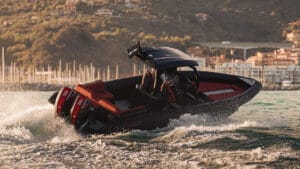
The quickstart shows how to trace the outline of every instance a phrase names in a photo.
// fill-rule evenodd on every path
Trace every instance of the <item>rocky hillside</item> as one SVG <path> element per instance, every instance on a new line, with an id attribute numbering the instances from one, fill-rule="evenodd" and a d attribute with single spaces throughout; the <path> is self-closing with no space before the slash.
<path id="1" fill-rule="evenodd" d="M 84 64 L 93 63 L 98 66 L 119 63 L 121 68 L 128 68 L 128 62 L 124 62 L 127 47 L 139 40 L 148 45 L 163 45 L 172 46 L 184 50 L 195 42 L 204 41 L 283 41 L 282 33 L 288 28 L 288 23 L 293 22 L 300 18 L 300 0 L 294 0 L 191 0 L 187 1 L 179 0 L 93 0 L 87 0 L 83 2 L 72 0 L 9 0 L 0 2 L 0 46 L 4 46 L 9 60 L 16 61 L 18 65 L 26 66 L 51 64 L 55 66 L 60 58 L 64 63 L 76 60 Z"/>

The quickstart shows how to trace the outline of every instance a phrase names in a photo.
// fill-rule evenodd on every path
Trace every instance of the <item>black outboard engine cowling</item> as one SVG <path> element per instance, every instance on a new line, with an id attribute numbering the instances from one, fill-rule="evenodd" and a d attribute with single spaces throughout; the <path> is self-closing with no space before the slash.
<path id="1" fill-rule="evenodd" d="M 70 111 L 70 115 L 71 117 L 70 122 L 74 125 L 76 129 L 80 129 L 82 126 L 82 125 L 86 123 L 88 119 L 88 115 L 89 113 L 93 108 L 90 100 L 88 100 L 85 96 L 79 95 L 76 98 Z"/>
<path id="2" fill-rule="evenodd" d="M 55 107 L 55 115 L 61 117 L 65 118 L 66 119 L 70 119 L 70 115 L 69 113 L 75 99 L 77 95 L 78 95 L 76 91 L 68 87 L 63 87 L 59 92 L 56 98 Z"/>

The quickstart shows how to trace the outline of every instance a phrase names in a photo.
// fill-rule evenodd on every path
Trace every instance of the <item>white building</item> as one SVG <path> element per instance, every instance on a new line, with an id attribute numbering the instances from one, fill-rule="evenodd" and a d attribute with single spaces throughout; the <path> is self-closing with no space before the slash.
<path id="1" fill-rule="evenodd" d="M 113 15 L 113 11 L 109 9 L 98 9 L 95 13 L 96 16 L 112 16 Z"/>

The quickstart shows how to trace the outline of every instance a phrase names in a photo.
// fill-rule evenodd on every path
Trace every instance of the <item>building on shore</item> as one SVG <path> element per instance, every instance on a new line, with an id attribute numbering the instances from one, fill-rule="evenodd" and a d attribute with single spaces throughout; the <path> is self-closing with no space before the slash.
<path id="1" fill-rule="evenodd" d="M 256 55 L 249 57 L 246 61 L 247 63 L 251 63 L 252 66 L 282 66 L 299 65 L 300 61 L 300 57 L 299 54 L 290 50 L 289 51 L 282 49 L 278 49 L 280 50 L 275 50 L 275 51 L 271 53 L 267 53 L 257 52 Z"/>
<path id="2" fill-rule="evenodd" d="M 111 17 L 113 14 L 113 10 L 109 9 L 98 9 L 95 13 L 96 16 L 102 16 Z"/>
<path id="3" fill-rule="evenodd" d="M 274 49 L 273 52 L 257 52 L 244 60 L 239 59 L 235 58 L 232 50 L 226 57 L 224 54 L 214 55 L 210 52 L 205 51 L 205 49 L 198 46 L 190 47 L 187 51 L 188 54 L 197 58 L 203 63 L 201 70 L 213 71 L 230 74 L 244 76 L 256 79 L 262 82 L 266 88 L 278 89 L 282 89 L 282 87 L 289 87 L 290 85 L 294 85 L 293 88 L 300 88 L 300 33 L 298 32 L 287 33 L 286 40 L 292 42 L 293 44 L 291 48 L 284 48 Z"/>
<path id="4" fill-rule="evenodd" d="M 294 46 L 294 48 L 298 48 L 299 50 L 300 46 L 300 32 L 290 32 L 292 33 L 288 33 L 286 36 L 286 40 L 292 42 L 293 42 Z"/>

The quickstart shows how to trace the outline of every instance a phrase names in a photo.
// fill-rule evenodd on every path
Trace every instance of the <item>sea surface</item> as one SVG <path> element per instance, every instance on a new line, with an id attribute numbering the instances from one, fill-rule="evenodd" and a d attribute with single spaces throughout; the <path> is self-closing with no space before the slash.
<path id="1" fill-rule="evenodd" d="M 85 168 L 118 168 L 122 169 L 129 168 L 168 168 L 172 169 L 181 168 L 275 168 L 300 168 L 300 91 L 262 91 L 250 102 L 240 107 L 240 109 L 227 119 L 214 118 L 207 115 L 183 115 L 180 119 L 172 120 L 167 127 L 150 131 L 136 130 L 128 132 L 105 135 L 97 135 L 83 136 L 79 134 L 69 125 L 54 117 L 53 108 L 47 101 L 52 92 L 36 92 L 0 92 L 0 169 L 13 168 L 29 169 L 40 168 L 76 168 L 80 169 Z"/>

